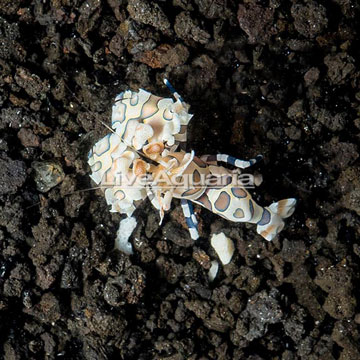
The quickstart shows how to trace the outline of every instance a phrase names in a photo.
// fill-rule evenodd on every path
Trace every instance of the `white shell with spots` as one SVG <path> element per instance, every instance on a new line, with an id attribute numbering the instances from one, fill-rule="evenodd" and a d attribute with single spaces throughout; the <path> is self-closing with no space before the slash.
<path id="1" fill-rule="evenodd" d="M 213 234 L 211 238 L 211 244 L 214 249 L 216 252 L 220 260 L 223 265 L 229 264 L 232 258 L 235 249 L 233 241 L 222 232 L 218 234 Z"/>

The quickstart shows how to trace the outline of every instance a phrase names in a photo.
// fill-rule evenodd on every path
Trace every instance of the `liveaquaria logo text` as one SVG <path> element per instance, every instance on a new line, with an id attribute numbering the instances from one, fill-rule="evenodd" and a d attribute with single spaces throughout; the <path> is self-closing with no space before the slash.
<path id="1" fill-rule="evenodd" d="M 155 175 L 149 173 L 138 175 L 134 174 L 131 170 L 126 173 L 121 172 L 113 173 L 109 176 L 105 175 L 101 185 L 107 187 L 120 187 L 124 189 L 129 188 L 142 188 L 150 186 L 153 188 L 170 189 L 174 188 L 181 189 L 212 188 L 216 189 L 223 188 L 231 184 L 232 187 L 250 188 L 254 188 L 255 184 L 255 180 L 253 174 L 242 174 L 237 170 L 216 174 L 197 174 L 195 177 L 193 173 L 189 174 L 171 174 L 166 170 L 158 171 Z"/>

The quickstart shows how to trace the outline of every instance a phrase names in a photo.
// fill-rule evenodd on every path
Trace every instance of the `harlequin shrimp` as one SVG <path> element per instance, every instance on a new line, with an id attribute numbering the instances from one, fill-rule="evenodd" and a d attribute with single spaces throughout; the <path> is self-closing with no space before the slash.
<path id="1" fill-rule="evenodd" d="M 296 200 L 292 198 L 282 200 L 263 208 L 255 202 L 246 188 L 237 182 L 239 169 L 246 169 L 261 160 L 262 156 L 247 160 L 241 160 L 225 154 L 196 156 L 193 150 L 189 153 L 183 150 L 186 142 L 188 124 L 193 115 L 189 114 L 189 106 L 173 88 L 168 81 L 164 81 L 176 100 L 159 97 L 141 89 L 137 93 L 129 90 L 117 95 L 112 111 L 112 132 L 96 143 L 88 155 L 88 162 L 93 172 L 90 176 L 95 183 L 104 189 L 105 198 L 111 212 L 118 212 L 131 216 L 139 203 L 147 197 L 160 214 L 160 225 L 166 212 L 170 209 L 172 198 L 179 198 L 191 237 L 195 240 L 199 237 L 197 220 L 191 203 L 200 205 L 230 221 L 252 223 L 257 225 L 257 232 L 267 240 L 271 240 L 284 228 L 284 219 L 292 215 L 295 209 Z M 238 169 L 234 171 L 219 165 L 224 162 Z"/>

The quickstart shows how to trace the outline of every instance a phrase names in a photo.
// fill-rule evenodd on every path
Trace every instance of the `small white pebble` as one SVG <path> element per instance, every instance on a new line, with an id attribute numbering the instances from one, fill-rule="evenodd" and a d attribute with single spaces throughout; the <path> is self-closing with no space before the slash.
<path id="1" fill-rule="evenodd" d="M 214 280 L 217 274 L 219 268 L 219 264 L 216 260 L 212 260 L 214 261 L 211 261 L 211 266 L 208 273 L 209 280 L 212 281 Z"/>
<path id="2" fill-rule="evenodd" d="M 135 218 L 133 217 L 128 217 L 120 221 L 120 223 L 119 228 L 117 232 L 117 236 L 115 240 L 115 249 L 117 249 L 126 254 L 129 255 L 133 254 L 132 246 L 130 242 L 128 241 L 132 233 L 136 227 L 137 226 L 137 222 Z"/>
<path id="3" fill-rule="evenodd" d="M 233 241 L 229 238 L 225 236 L 225 235 L 222 231 L 220 234 L 216 234 L 212 235 L 211 240 L 211 244 L 214 249 L 216 252 L 220 260 L 223 265 L 230 263 L 232 257 L 235 249 Z"/>

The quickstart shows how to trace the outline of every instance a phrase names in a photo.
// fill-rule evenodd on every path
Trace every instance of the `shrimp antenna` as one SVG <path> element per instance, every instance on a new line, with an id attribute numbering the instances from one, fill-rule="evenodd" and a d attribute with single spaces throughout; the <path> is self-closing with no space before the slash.
<path id="1" fill-rule="evenodd" d="M 168 88 L 176 100 L 179 100 L 182 104 L 184 101 L 183 99 L 179 94 L 174 88 L 170 82 L 166 78 L 162 81 L 164 81 L 164 83 Z"/>
<path id="2" fill-rule="evenodd" d="M 81 107 L 87 111 L 92 112 L 89 107 L 85 106 L 70 88 L 65 81 L 64 84 L 65 87 L 71 94 Z M 123 142 L 134 151 L 142 158 L 144 158 L 144 154 L 136 149 L 130 144 L 125 141 L 125 139 L 119 139 Z M 111 127 L 101 120 L 95 117 L 95 120 L 100 123 L 111 132 L 116 135 L 119 136 Z M 62 70 L 60 66 L 58 66 L 59 70 L 63 73 L 62 74 L 66 76 L 67 74 Z M 155 163 L 157 163 L 156 160 Z"/>

